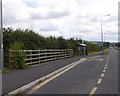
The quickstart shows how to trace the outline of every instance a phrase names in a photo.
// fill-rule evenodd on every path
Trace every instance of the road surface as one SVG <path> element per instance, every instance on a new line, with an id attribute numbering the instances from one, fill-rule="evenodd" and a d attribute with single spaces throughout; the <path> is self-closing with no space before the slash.
<path id="1" fill-rule="evenodd" d="M 75 57 L 64 59 L 58 61 L 54 61 L 49 63 L 47 63 L 43 65 L 34 66 L 29 68 L 30 69 L 22 70 L 14 71 L 10 73 L 4 74 L 2 76 L 2 81 L 3 85 L 1 86 L 3 86 L 2 93 L 5 94 L 6 94 L 20 87 L 24 86 L 24 85 L 29 83 L 35 80 L 48 74 L 52 72 L 57 70 L 58 69 L 63 67 L 75 61 L 80 59 L 82 57 L 78 56 L 76 57 Z"/>
<path id="2" fill-rule="evenodd" d="M 114 94 L 110 96 L 117 96 L 118 92 L 118 51 L 114 49 L 110 49 L 110 53 L 109 56 L 101 56 L 93 58 L 87 59 L 86 61 L 79 64 L 75 66 L 69 70 L 65 72 L 64 72 L 59 76 L 50 80 L 47 80 L 50 82 L 44 81 L 48 83 L 44 83 L 43 81 L 43 85 L 40 84 L 34 87 L 29 93 L 34 94 Z"/>

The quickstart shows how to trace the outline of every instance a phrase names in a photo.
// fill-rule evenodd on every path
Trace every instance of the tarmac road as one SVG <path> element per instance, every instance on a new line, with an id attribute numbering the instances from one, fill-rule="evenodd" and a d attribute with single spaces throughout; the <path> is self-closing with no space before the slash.
<path id="1" fill-rule="evenodd" d="M 44 65 L 39 65 L 28 68 L 30 69 L 23 70 L 19 70 L 8 73 L 2 75 L 2 87 L 3 85 L 2 90 L 2 94 L 5 94 L 10 92 L 20 87 L 24 86 L 24 85 L 29 83 L 35 80 L 48 74 L 52 72 L 57 70 L 58 69 L 63 67 L 71 63 L 80 59 L 82 57 L 78 56 L 76 57 L 75 57 L 64 59 L 58 61 L 54 61 L 49 63 L 45 63 Z"/>
<path id="2" fill-rule="evenodd" d="M 79 64 L 74 67 L 56 78 L 50 80 L 49 82 L 42 85 L 43 86 L 39 85 L 38 84 L 38 88 L 34 89 L 33 87 L 34 90 L 30 90 L 32 91 L 32 94 L 101 94 L 100 96 L 103 94 L 114 94 L 110 96 L 117 96 L 118 92 L 118 51 L 114 49 L 110 49 L 110 53 L 109 56 L 105 56 L 103 55 L 95 58 L 91 58 L 87 60 L 86 61 Z M 115 94 L 117 95 L 114 95 Z"/>

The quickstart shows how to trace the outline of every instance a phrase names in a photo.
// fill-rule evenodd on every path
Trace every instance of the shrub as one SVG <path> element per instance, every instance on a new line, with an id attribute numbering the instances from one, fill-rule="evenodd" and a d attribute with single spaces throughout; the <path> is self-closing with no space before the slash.
<path id="1" fill-rule="evenodd" d="M 23 69 L 27 68 L 27 65 L 25 63 L 26 54 L 22 51 L 23 45 L 23 44 L 18 42 L 14 42 L 13 45 L 12 43 L 10 47 L 12 51 L 13 49 L 13 52 L 11 52 L 12 60 L 11 59 L 12 63 L 11 61 L 11 67 L 14 69 Z"/>

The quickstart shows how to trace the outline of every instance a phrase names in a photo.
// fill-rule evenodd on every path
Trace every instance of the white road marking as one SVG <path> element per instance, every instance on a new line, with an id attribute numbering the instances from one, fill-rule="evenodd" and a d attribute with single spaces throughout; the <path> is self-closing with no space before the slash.
<path id="1" fill-rule="evenodd" d="M 102 80 L 103 79 L 99 79 L 97 83 L 98 84 L 100 84 Z"/>
<path id="2" fill-rule="evenodd" d="M 94 87 L 90 93 L 89 96 L 93 96 L 95 93 L 97 89 L 97 87 Z"/>
<path id="3" fill-rule="evenodd" d="M 104 77 L 104 73 L 103 74 L 102 72 L 101 77 Z"/>
<path id="4" fill-rule="evenodd" d="M 103 70 L 104 73 L 106 70 Z"/>

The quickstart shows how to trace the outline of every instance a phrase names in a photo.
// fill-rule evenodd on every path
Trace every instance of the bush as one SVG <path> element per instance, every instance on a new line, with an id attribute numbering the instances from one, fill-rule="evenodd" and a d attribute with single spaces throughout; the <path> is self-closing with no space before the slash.
<path id="1" fill-rule="evenodd" d="M 27 68 L 27 65 L 25 63 L 26 54 L 22 51 L 23 45 L 22 43 L 16 42 L 12 44 L 11 44 L 10 48 L 13 50 L 15 50 L 11 53 L 12 57 L 12 61 L 11 59 L 12 63 L 11 61 L 11 67 L 14 69 L 23 69 Z"/>

